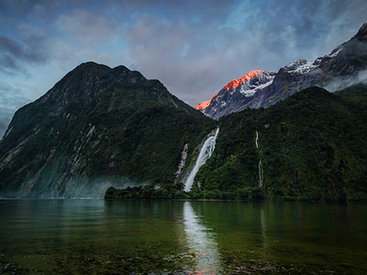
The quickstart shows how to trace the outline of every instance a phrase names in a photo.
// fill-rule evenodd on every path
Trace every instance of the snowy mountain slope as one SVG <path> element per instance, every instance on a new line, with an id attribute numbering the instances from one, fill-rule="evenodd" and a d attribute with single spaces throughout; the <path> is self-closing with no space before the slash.
<path id="1" fill-rule="evenodd" d="M 275 73 L 257 70 L 249 72 L 242 77 L 238 79 L 233 80 L 226 85 L 216 94 L 215 94 L 211 100 L 202 102 L 197 106 L 195 108 L 202 111 L 206 115 L 212 118 L 216 119 L 222 116 L 233 112 L 237 110 L 238 106 L 242 106 L 252 99 L 253 95 L 271 84 L 275 76 Z"/>
<path id="2" fill-rule="evenodd" d="M 253 71 L 243 76 L 247 79 L 243 82 L 236 80 L 232 81 L 219 91 L 210 101 L 206 101 L 204 105 L 199 104 L 196 108 L 200 110 L 206 115 L 212 118 L 217 119 L 222 116 L 249 108 L 254 108 L 267 107 L 299 91 L 312 86 L 317 86 L 325 88 L 331 91 L 339 90 L 360 82 L 367 80 L 367 24 L 365 22 L 355 36 L 335 49 L 329 54 L 318 58 L 313 61 L 308 61 L 304 59 L 300 59 L 285 66 L 276 73 L 270 73 L 262 71 Z M 231 86 L 230 83 L 235 83 L 239 85 Z M 245 77 L 250 73 L 252 77 Z"/>

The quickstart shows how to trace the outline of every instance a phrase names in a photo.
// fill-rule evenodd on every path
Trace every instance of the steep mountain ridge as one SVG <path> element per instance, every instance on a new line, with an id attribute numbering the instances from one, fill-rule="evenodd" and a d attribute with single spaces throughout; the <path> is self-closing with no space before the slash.
<path id="1" fill-rule="evenodd" d="M 174 181 L 184 146 L 188 146 L 188 159 L 191 159 L 195 148 L 215 125 L 212 121 L 175 97 L 157 80 L 148 80 L 138 72 L 128 70 L 124 65 L 112 69 L 89 61 L 79 66 L 69 73 L 42 97 L 18 110 L 15 114 L 0 144 L 0 195 L 4 197 L 61 197 L 102 196 L 109 185 L 144 184 L 153 184 L 163 186 Z"/>
<path id="2" fill-rule="evenodd" d="M 259 83 L 251 89 L 247 97 L 242 96 L 237 88 L 229 93 L 225 90 L 220 90 L 214 99 L 204 108 L 200 109 L 204 114 L 212 118 L 217 119 L 222 116 L 249 108 L 257 108 L 270 106 L 281 100 L 282 100 L 295 93 L 309 87 L 314 86 L 324 87 L 331 91 L 339 90 L 360 82 L 367 80 L 367 25 L 366 22 L 352 38 L 335 49 L 329 54 L 318 58 L 311 62 L 301 59 L 291 63 L 282 68 L 276 73 L 271 73 L 268 84 Z"/>
<path id="3" fill-rule="evenodd" d="M 315 87 L 308 88 L 281 101 L 268 108 L 250 109 L 228 115 L 219 119 L 219 125 L 221 132 L 217 140 L 216 148 L 212 156 L 208 161 L 199 171 L 195 178 L 193 198 L 228 199 L 244 199 L 266 197 L 280 197 L 288 199 L 327 200 L 367 199 L 367 183 L 366 179 L 367 163 L 367 141 L 365 133 L 367 132 L 367 85 L 357 85 L 332 94 L 321 88 Z"/>

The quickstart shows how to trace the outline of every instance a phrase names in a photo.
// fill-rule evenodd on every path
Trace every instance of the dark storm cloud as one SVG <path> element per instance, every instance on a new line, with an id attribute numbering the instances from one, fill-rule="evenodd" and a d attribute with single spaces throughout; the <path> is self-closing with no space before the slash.
<path id="1" fill-rule="evenodd" d="M 12 72 L 26 68 L 33 64 L 41 66 L 53 63 L 53 67 L 62 68 L 58 75 L 63 75 L 81 62 L 92 60 L 112 66 L 122 64 L 140 71 L 149 78 L 156 78 L 162 81 L 174 94 L 188 103 L 194 105 L 211 96 L 230 80 L 237 78 L 254 69 L 261 69 L 275 71 L 290 62 L 300 58 L 312 59 L 329 52 L 354 34 L 366 19 L 367 1 L 363 0 L 317 0 L 209 1 L 155 1 L 147 0 L 125 1 L 109 0 L 103 1 L 54 1 L 4 0 L 0 3 L 0 22 L 4 27 L 0 31 L 0 64 L 3 70 Z M 12 24 L 2 23 L 6 19 Z"/>
<path id="2" fill-rule="evenodd" d="M 10 73 L 14 73 L 18 71 L 24 71 L 24 67 L 21 66 L 25 63 L 32 64 L 42 63 L 46 61 L 48 57 L 48 52 L 45 45 L 46 38 L 39 35 L 26 35 L 21 42 L 8 37 L 0 35 L 0 69 L 4 72 Z"/>

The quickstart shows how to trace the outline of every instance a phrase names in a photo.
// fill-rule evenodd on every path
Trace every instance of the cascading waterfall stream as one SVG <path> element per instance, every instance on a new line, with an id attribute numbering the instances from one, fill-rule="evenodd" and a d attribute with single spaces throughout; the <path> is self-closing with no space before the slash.
<path id="1" fill-rule="evenodd" d="M 255 141 L 256 147 L 259 153 L 258 171 L 259 181 L 259 187 L 262 187 L 263 181 L 263 173 L 261 160 L 260 155 L 258 141 L 258 132 L 256 129 L 256 137 Z"/>
<path id="2" fill-rule="evenodd" d="M 197 159 L 194 167 L 191 171 L 184 185 L 184 191 L 188 193 L 191 189 L 194 181 L 194 179 L 201 166 L 205 164 L 206 162 L 211 156 L 214 151 L 217 137 L 219 132 L 219 128 L 217 128 L 214 136 L 212 136 L 208 137 L 206 141 L 204 143 L 200 151 L 199 155 Z"/>

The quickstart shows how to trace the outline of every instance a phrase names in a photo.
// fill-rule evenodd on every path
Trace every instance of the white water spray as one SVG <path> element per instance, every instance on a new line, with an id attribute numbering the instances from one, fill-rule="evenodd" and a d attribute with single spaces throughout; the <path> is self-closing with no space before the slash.
<path id="1" fill-rule="evenodd" d="M 212 136 L 208 137 L 206 141 L 204 143 L 200 151 L 199 155 L 197 159 L 194 167 L 187 178 L 184 187 L 184 191 L 188 193 L 191 189 L 194 181 L 194 179 L 201 166 L 205 164 L 206 162 L 211 156 L 214 151 L 217 137 L 219 132 L 219 128 L 217 128 L 214 136 Z"/>

